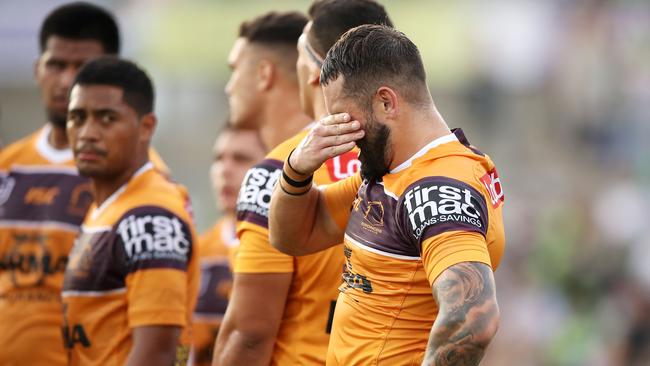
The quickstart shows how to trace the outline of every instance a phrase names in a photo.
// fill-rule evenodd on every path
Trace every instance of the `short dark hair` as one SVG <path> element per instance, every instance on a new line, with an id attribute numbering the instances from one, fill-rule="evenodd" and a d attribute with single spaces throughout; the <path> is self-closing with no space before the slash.
<path id="1" fill-rule="evenodd" d="M 109 12 L 98 6 L 82 2 L 76 2 L 61 6 L 50 13 L 44 21 L 40 30 L 40 48 L 42 53 L 45 49 L 50 36 L 58 36 L 64 38 L 76 40 L 95 40 L 100 42 L 107 54 L 118 54 L 120 47 L 119 30 L 116 22 L 114 18 Z"/>
<path id="2" fill-rule="evenodd" d="M 424 103 L 422 89 L 426 90 L 426 75 L 419 51 L 415 44 L 401 32 L 389 27 L 380 25 L 363 25 L 352 29 L 345 33 L 328 52 L 322 67 L 320 81 L 323 86 L 337 79 L 340 75 L 344 75 L 344 89 L 348 96 L 355 97 L 368 104 L 377 89 L 382 85 L 387 85 L 400 91 L 408 102 L 415 103 Z"/>
<path id="3" fill-rule="evenodd" d="M 371 0 L 317 0 L 309 8 L 308 13 L 313 23 L 309 32 L 308 37 L 310 45 L 320 56 L 324 57 L 328 51 L 343 34 L 350 29 L 365 24 L 371 24 L 384 25 L 392 27 L 394 26 L 383 6 L 375 1 Z"/>
<path id="4" fill-rule="evenodd" d="M 243 22 L 240 26 L 239 33 L 239 37 L 246 38 L 249 42 L 275 46 L 278 45 L 286 45 L 295 48 L 297 41 L 301 34 L 304 27 L 308 21 L 307 17 L 303 13 L 292 11 L 290 12 L 270 12 L 248 21 Z"/>
<path id="5" fill-rule="evenodd" d="M 123 90 L 123 100 L 141 116 L 153 112 L 154 98 L 154 89 L 151 80 L 145 71 L 141 69 L 138 65 L 130 61 L 110 56 L 105 56 L 90 61 L 81 68 L 72 85 L 106 85 L 118 87 Z"/>

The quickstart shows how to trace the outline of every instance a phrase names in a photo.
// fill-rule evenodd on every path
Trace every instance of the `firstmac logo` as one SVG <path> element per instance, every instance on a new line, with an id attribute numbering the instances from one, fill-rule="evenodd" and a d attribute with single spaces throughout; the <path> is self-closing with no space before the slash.
<path id="1" fill-rule="evenodd" d="M 121 221 L 117 228 L 117 232 L 121 239 L 128 257 L 135 261 L 147 259 L 175 259 L 184 261 L 187 259 L 191 246 L 189 234 L 185 232 L 182 222 L 176 217 L 170 217 L 162 215 L 140 215 L 134 214 L 127 217 Z"/>
<path id="2" fill-rule="evenodd" d="M 481 231 L 485 231 L 484 224 L 487 218 L 483 218 L 477 194 L 468 188 L 460 184 L 431 182 L 424 182 L 408 190 L 404 196 L 404 203 L 411 228 L 415 236 L 419 238 L 427 227 L 438 224 L 446 223 L 466 225 L 468 224 L 475 227 Z"/>

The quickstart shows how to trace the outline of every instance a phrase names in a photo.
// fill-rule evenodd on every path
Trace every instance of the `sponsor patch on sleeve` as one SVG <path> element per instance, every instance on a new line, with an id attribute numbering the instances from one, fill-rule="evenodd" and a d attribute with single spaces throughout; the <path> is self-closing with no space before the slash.
<path id="1" fill-rule="evenodd" d="M 411 239 L 419 243 L 428 238 L 449 231 L 467 231 L 478 232 L 486 236 L 488 221 L 488 213 L 485 198 L 479 191 L 464 182 L 446 177 L 437 176 L 424 178 L 409 186 L 405 191 L 400 200 L 402 219 L 400 220 L 404 230 Z"/>
<path id="2" fill-rule="evenodd" d="M 480 180 L 483 184 L 488 192 L 490 196 L 490 200 L 493 207 L 496 208 L 504 202 L 504 193 L 498 173 L 495 168 L 481 177 Z"/>
<path id="3" fill-rule="evenodd" d="M 128 271 L 133 272 L 141 269 L 158 268 L 172 268 L 185 270 L 191 257 L 193 246 L 191 230 L 186 222 L 170 211 L 159 207 L 150 206 L 146 207 L 139 207 L 126 213 L 115 227 L 116 239 L 120 248 L 122 248 L 127 262 Z"/>
<path id="4" fill-rule="evenodd" d="M 247 221 L 263 227 L 268 228 L 268 221 L 271 197 L 273 190 L 281 175 L 283 163 L 277 160 L 267 159 L 250 169 L 247 173 L 245 177 L 238 196 L 237 205 L 237 221 Z"/>

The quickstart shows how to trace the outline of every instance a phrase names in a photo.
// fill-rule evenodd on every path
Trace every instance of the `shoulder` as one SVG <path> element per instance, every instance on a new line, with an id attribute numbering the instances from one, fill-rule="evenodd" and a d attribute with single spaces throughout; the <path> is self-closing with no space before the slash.
<path id="1" fill-rule="evenodd" d="M 488 199 L 485 189 L 478 175 L 480 162 L 467 157 L 459 156 L 450 156 L 414 166 L 388 188 L 398 196 L 399 212 L 401 216 L 401 223 L 405 230 L 413 235 L 412 239 L 419 240 L 448 231 L 471 231 L 478 232 L 485 236 L 487 232 L 489 212 Z"/>
<path id="2" fill-rule="evenodd" d="M 30 155 L 33 150 L 34 152 L 34 140 L 42 130 L 38 130 L 30 135 L 12 143 L 0 150 L 0 169 L 4 170 L 8 169 L 12 164 L 16 163 Z"/>
<path id="3" fill-rule="evenodd" d="M 189 222 L 180 214 L 162 206 L 149 205 L 135 207 L 123 213 L 113 227 L 116 237 L 121 243 L 125 253 L 130 262 L 136 262 L 146 260 L 165 260 L 184 264 L 189 260 L 194 244 L 193 231 Z"/>
<path id="4" fill-rule="evenodd" d="M 148 175 L 131 191 L 127 192 L 125 199 L 131 202 L 135 205 L 143 206 L 159 206 L 182 215 L 188 214 L 190 197 L 186 188 L 182 185 L 172 180 L 156 169 L 152 169 L 146 173 Z"/>
<path id="5" fill-rule="evenodd" d="M 265 159 L 273 159 L 283 161 L 287 158 L 291 151 L 297 147 L 304 137 L 308 134 L 309 130 L 307 127 L 295 135 L 284 141 L 274 148 L 269 153 Z"/>

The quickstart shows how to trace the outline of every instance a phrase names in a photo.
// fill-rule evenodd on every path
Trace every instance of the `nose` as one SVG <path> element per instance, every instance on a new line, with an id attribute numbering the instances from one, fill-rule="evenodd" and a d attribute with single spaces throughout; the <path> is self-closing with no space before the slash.
<path id="1" fill-rule="evenodd" d="M 100 137 L 100 132 L 99 123 L 90 117 L 77 129 L 77 139 L 80 141 L 98 141 Z"/>
<path id="2" fill-rule="evenodd" d="M 68 66 L 61 75 L 60 82 L 60 86 L 66 90 L 66 93 L 69 92 L 71 86 L 76 76 L 77 72 L 77 68 L 72 66 Z"/>

